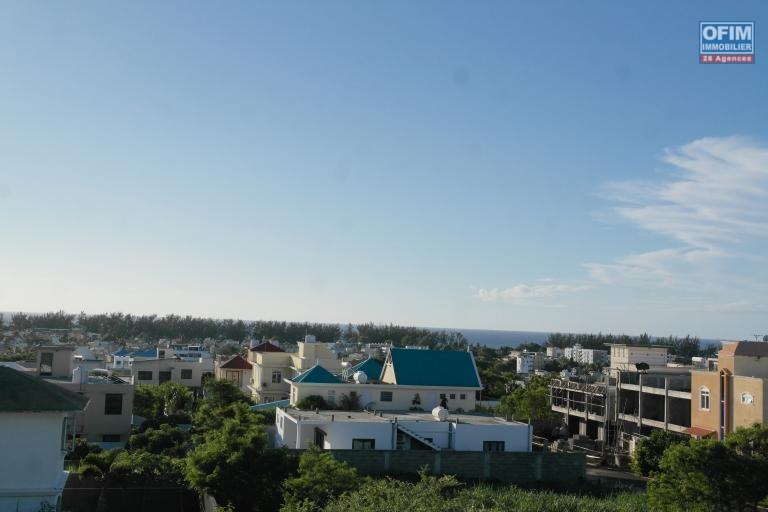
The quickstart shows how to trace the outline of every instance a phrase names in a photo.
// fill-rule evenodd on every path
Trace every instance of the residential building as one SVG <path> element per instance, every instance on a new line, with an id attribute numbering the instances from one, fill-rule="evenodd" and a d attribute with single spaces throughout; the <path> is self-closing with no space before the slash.
<path id="1" fill-rule="evenodd" d="M 547 357 L 554 359 L 559 359 L 564 357 L 564 349 L 559 347 L 555 347 L 549 346 L 551 347 L 546 347 L 546 353 Z"/>
<path id="2" fill-rule="evenodd" d="M 640 345 L 612 344 L 610 347 L 610 368 L 618 370 L 625 370 L 632 371 L 637 369 L 636 365 L 640 363 L 644 363 L 651 367 L 666 367 L 668 360 L 668 348 L 664 346 L 654 345 L 650 346 L 646 345 Z"/>
<path id="3" fill-rule="evenodd" d="M 109 370 L 97 367 L 95 362 L 74 358 L 74 346 L 62 345 L 39 347 L 37 351 L 37 372 L 40 377 L 53 384 L 88 398 L 89 404 L 87 408 L 70 416 L 73 434 L 91 443 L 98 444 L 105 448 L 121 447 L 126 443 L 130 435 L 134 395 L 134 386 L 128 381 L 112 376 Z"/>
<path id="4" fill-rule="evenodd" d="M 517 355 L 516 370 L 517 374 L 532 374 L 537 370 L 542 368 L 545 362 L 545 358 L 544 353 L 538 352 L 522 351 Z"/>
<path id="5" fill-rule="evenodd" d="M 455 412 L 474 411 L 476 403 L 476 394 L 483 388 L 471 352 L 462 351 L 428 350 L 393 348 L 388 353 L 379 378 L 370 380 L 364 371 L 357 371 L 347 379 L 340 375 L 335 375 L 321 365 L 316 365 L 307 371 L 290 379 L 290 402 L 293 407 L 306 397 L 313 395 L 321 396 L 329 403 L 337 403 L 344 397 L 358 401 L 360 406 L 384 411 L 431 410 L 439 404 Z"/>
<path id="6" fill-rule="evenodd" d="M 532 427 L 527 424 L 489 416 L 450 414 L 445 409 L 438 407 L 431 413 L 409 411 L 399 412 L 302 411 L 292 408 L 278 408 L 276 415 L 276 445 L 294 449 L 306 449 L 313 445 L 330 450 L 399 450 L 531 452 Z"/>
<path id="7" fill-rule="evenodd" d="M 225 361 L 217 360 L 215 364 L 215 375 L 218 380 L 226 380 L 231 382 L 245 393 L 250 393 L 249 386 L 252 374 L 252 364 L 240 355 L 235 355 Z"/>
<path id="8" fill-rule="evenodd" d="M 169 358 L 164 357 L 153 359 L 134 359 L 131 366 L 131 375 L 134 385 L 157 385 L 167 382 L 175 382 L 195 390 L 200 390 L 205 378 L 214 377 L 214 363 L 212 358 L 187 359 Z"/>
<path id="9" fill-rule="evenodd" d="M 602 365 L 608 361 L 608 352 L 604 350 L 592 349 L 585 349 L 580 344 L 576 344 L 572 347 L 566 347 L 564 350 L 564 357 L 580 364 L 593 364 Z"/>
<path id="10" fill-rule="evenodd" d="M 319 365 L 332 372 L 341 373 L 342 366 L 340 361 L 327 344 L 316 342 L 314 335 L 307 335 L 303 342 L 297 342 L 298 350 L 294 353 L 288 353 L 271 341 L 265 341 L 261 343 L 253 342 L 249 350 L 248 360 L 252 365 L 252 374 L 251 381 L 248 387 L 254 399 L 262 403 L 282 400 L 289 398 L 290 388 L 287 380 L 308 370 L 314 366 Z"/>
<path id="11" fill-rule="evenodd" d="M 729 433 L 740 427 L 746 427 L 755 423 L 764 424 L 768 423 L 768 342 L 736 342 L 724 344 L 718 355 L 717 370 L 695 370 L 691 372 L 691 385 L 694 395 L 691 405 L 691 427 L 687 433 L 696 437 L 717 437 L 721 439 Z"/>
<path id="12" fill-rule="evenodd" d="M 88 397 L 70 391 L 39 378 L 7 367 L 0 367 L 0 511 L 36 512 L 41 510 L 41 504 L 46 503 L 55 510 L 60 510 L 61 494 L 69 474 L 64 469 L 64 458 L 71 441 L 71 416 L 82 411 L 88 403 Z"/>

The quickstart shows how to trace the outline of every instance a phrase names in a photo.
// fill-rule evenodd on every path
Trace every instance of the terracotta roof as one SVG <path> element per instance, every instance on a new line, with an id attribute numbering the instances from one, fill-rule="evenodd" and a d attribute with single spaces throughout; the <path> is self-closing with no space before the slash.
<path id="1" fill-rule="evenodd" d="M 246 370 L 252 368 L 252 364 L 239 355 L 235 355 L 227 361 L 220 366 L 220 368 L 229 369 L 242 369 Z"/>
<path id="2" fill-rule="evenodd" d="M 717 431 L 701 427 L 694 426 L 684 430 L 684 433 L 691 435 L 693 437 L 699 438 L 703 438 L 715 435 Z"/>
<path id="3" fill-rule="evenodd" d="M 284 352 L 284 350 L 270 342 L 263 342 L 257 346 L 249 349 L 250 351 L 261 352 Z"/>
<path id="4" fill-rule="evenodd" d="M 722 348 L 720 352 L 726 355 L 756 357 L 768 357 L 768 343 L 764 342 L 736 342 L 734 343 L 729 343 Z"/>
<path id="5" fill-rule="evenodd" d="M 88 398 L 42 379 L 7 367 L 0 367 L 0 407 L 0 412 L 36 412 L 59 411 L 82 411 L 88 402 Z"/>

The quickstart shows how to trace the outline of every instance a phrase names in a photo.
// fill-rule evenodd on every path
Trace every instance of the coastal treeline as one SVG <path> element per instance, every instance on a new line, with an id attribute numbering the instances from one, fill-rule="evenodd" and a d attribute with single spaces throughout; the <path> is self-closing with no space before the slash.
<path id="1" fill-rule="evenodd" d="M 218 319 L 202 317 L 172 315 L 136 315 L 120 313 L 81 314 L 75 315 L 60 311 L 41 314 L 15 313 L 11 316 L 10 327 L 20 331 L 28 329 L 67 329 L 80 328 L 89 333 L 94 333 L 111 340 L 123 340 L 138 339 L 154 341 L 162 338 L 188 342 L 206 339 L 228 339 L 240 341 L 250 337 L 257 339 L 274 339 L 288 344 L 304 338 L 306 334 L 313 334 L 319 342 L 334 342 L 342 340 L 354 343 L 391 343 L 395 346 L 417 345 L 445 349 L 458 349 L 467 347 L 467 340 L 461 333 L 450 331 L 435 331 L 423 328 L 395 325 L 377 325 L 372 323 L 349 324 L 342 329 L 338 324 L 276 321 L 245 321 L 238 319 Z"/>
<path id="2" fill-rule="evenodd" d="M 717 350 L 715 346 L 708 346 L 702 347 L 698 337 L 688 335 L 684 337 L 671 336 L 665 337 L 653 337 L 645 333 L 639 336 L 631 336 L 623 334 L 616 335 L 599 333 L 595 334 L 551 333 L 544 346 L 564 348 L 579 344 L 583 347 L 590 349 L 609 350 L 611 344 L 652 345 L 665 346 L 669 348 L 669 353 L 684 361 L 688 361 L 695 356 L 712 356 Z"/>

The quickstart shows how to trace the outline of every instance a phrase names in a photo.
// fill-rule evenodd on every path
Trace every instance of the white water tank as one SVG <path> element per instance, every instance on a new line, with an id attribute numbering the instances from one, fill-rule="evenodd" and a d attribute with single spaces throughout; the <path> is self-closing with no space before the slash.
<path id="1" fill-rule="evenodd" d="M 367 382 L 367 375 L 364 371 L 358 371 L 353 374 L 353 378 L 356 383 L 362 384 Z"/>
<path id="2" fill-rule="evenodd" d="M 305 336 L 304 342 L 307 343 L 316 343 L 316 338 L 314 335 L 308 334 Z"/>
<path id="3" fill-rule="evenodd" d="M 432 415 L 435 419 L 437 421 L 443 422 L 447 420 L 449 415 L 449 411 L 445 408 L 440 406 L 436 406 L 432 411 Z"/>

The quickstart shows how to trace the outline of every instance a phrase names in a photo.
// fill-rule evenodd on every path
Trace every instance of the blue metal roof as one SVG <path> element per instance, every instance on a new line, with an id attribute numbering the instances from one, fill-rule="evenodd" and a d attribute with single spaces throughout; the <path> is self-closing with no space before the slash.
<path id="1" fill-rule="evenodd" d="M 430 350 L 395 348 L 391 348 L 390 355 L 394 370 L 396 383 L 400 385 L 415 385 L 449 387 L 481 387 L 479 379 L 471 352 L 464 351 Z"/>
<path id="2" fill-rule="evenodd" d="M 364 372 L 367 376 L 369 380 L 379 380 L 380 378 L 383 367 L 383 364 L 377 360 L 372 358 L 370 358 L 350 368 L 353 376 L 356 372 L 360 371 Z"/>
<path id="3" fill-rule="evenodd" d="M 130 354 L 133 357 L 139 357 L 156 358 L 157 356 L 157 349 L 155 348 L 148 348 L 150 349 L 145 349 L 141 351 L 137 351 Z"/>
<path id="4" fill-rule="evenodd" d="M 115 356 L 125 356 L 130 355 L 130 351 L 129 351 L 125 349 L 121 349 L 116 352 L 112 354 Z"/>
<path id="5" fill-rule="evenodd" d="M 342 381 L 320 365 L 315 365 L 310 369 L 303 373 L 291 379 L 292 382 L 301 383 L 340 383 Z"/>

